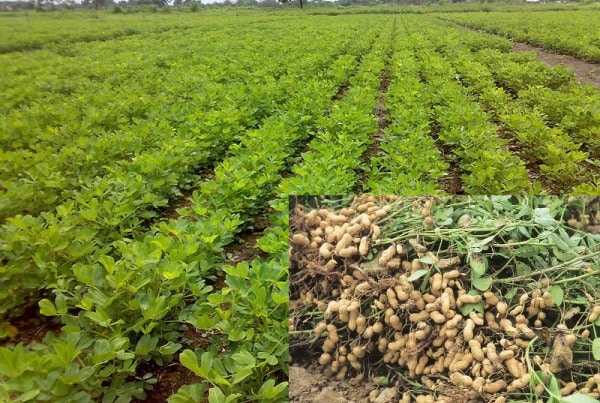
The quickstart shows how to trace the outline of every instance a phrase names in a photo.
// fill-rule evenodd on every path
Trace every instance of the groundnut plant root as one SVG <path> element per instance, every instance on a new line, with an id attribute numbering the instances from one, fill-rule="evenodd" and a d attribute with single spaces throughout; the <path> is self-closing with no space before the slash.
<path id="1" fill-rule="evenodd" d="M 552 196 L 534 197 L 385 197 L 363 196 L 345 200 L 342 206 L 316 206 L 294 205 L 290 215 L 290 354 L 293 363 L 305 366 L 316 363 L 326 376 L 358 386 L 365 385 L 365 400 L 377 401 L 379 393 L 393 393 L 395 401 L 449 402 L 559 401 L 568 396 L 575 401 L 585 395 L 591 401 L 600 397 L 600 239 L 592 224 L 596 218 L 594 199 Z"/>

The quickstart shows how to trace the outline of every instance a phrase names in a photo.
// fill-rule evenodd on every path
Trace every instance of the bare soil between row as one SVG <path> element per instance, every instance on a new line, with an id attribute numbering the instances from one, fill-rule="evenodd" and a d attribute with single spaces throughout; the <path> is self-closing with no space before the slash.
<path id="1" fill-rule="evenodd" d="M 536 52 L 539 60 L 551 66 L 561 65 L 572 69 L 579 82 L 582 84 L 590 84 L 595 86 L 600 90 L 600 64 L 587 62 L 572 56 L 561 54 L 556 54 L 549 51 L 548 50 L 525 43 L 514 42 L 513 51 L 518 52 L 531 51 Z"/>

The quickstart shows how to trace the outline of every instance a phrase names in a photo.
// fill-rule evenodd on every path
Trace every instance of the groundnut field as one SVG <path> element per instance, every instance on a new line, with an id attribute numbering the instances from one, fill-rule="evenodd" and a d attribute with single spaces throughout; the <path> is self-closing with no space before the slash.
<path id="1" fill-rule="evenodd" d="M 448 6 L 437 8 L 388 6 L 237 9 L 164 10 L 148 8 L 38 12 L 2 12 L 0 24 L 0 401 L 99 402 L 279 402 L 288 400 L 290 312 L 289 245 L 290 195 L 423 195 L 596 194 L 600 192 L 600 84 L 581 84 L 577 67 L 547 64 L 535 51 L 513 52 L 516 38 L 484 27 L 485 17 Z M 485 398 L 531 376 L 531 397 L 545 384 L 544 399 L 555 399 L 568 377 L 535 375 L 529 369 L 537 350 L 511 338 L 500 363 L 489 350 L 501 338 L 475 332 L 488 311 L 510 321 L 510 330 L 532 329 L 536 320 L 565 338 L 564 347 L 584 347 L 590 362 L 600 360 L 596 288 L 585 286 L 576 305 L 577 335 L 587 329 L 587 341 L 575 345 L 568 331 L 557 327 L 565 312 L 541 315 L 543 306 L 561 306 L 551 280 L 563 281 L 562 270 L 547 283 L 539 276 L 535 287 L 487 297 L 482 282 L 475 302 L 460 294 L 459 279 L 453 277 L 456 302 L 472 310 L 446 309 L 471 318 L 473 336 L 465 344 L 481 343 L 493 368 L 481 366 L 481 371 L 510 371 L 490 378 L 503 384 L 486 385 Z M 551 268 L 572 261 L 596 274 L 597 269 L 594 200 L 569 201 L 577 229 L 551 227 L 562 219 L 557 205 L 531 205 L 527 211 L 557 232 L 538 242 L 569 242 L 584 247 L 588 257 L 567 256 L 562 244 L 558 244 L 560 255 L 544 264 Z M 497 10 L 486 17 L 506 18 L 524 13 L 569 13 L 594 27 L 598 7 L 564 5 L 553 11 Z M 592 29 L 572 31 L 572 43 L 590 43 L 583 51 L 567 51 L 596 72 L 599 39 Z M 434 273 L 414 269 L 413 287 L 433 287 Z M 597 386 L 577 376 L 572 391 L 598 393 Z M 429 257 L 418 253 L 421 263 L 458 256 L 448 249 Z M 345 373 L 357 383 L 374 379 L 349 367 Z M 467 379 L 440 371 L 458 386 L 467 388 Z M 561 370 L 577 369 L 577 359 L 557 362 Z M 527 276 L 519 267 L 504 270 L 504 275 Z M 511 290 L 505 277 L 493 290 Z M 373 199 L 376 204 L 396 206 L 395 201 Z M 329 365 L 333 358 L 315 356 L 317 362 Z M 521 320 L 518 306 L 533 310 Z M 351 249 L 334 262 L 358 255 Z M 466 367 L 456 362 L 457 373 L 466 376 Z M 365 296 L 376 296 L 375 289 L 366 286 Z M 489 281 L 486 269 L 475 281 Z M 401 381 L 399 377 L 388 377 L 388 386 Z M 598 361 L 584 375 L 597 373 Z M 496 323 L 507 331 L 508 321 Z"/>

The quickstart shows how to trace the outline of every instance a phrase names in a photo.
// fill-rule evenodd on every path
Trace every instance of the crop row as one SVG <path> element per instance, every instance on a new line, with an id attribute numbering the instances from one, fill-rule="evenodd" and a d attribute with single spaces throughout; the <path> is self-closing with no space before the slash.
<path id="1" fill-rule="evenodd" d="M 420 64 L 416 61 L 413 50 L 405 47 L 403 40 L 397 40 L 394 44 L 394 51 L 390 66 L 390 83 L 386 96 L 387 118 L 390 122 L 380 143 L 380 154 L 371 159 L 371 168 L 366 186 L 370 191 L 380 194 L 417 194 L 430 194 L 439 193 L 438 180 L 444 176 L 448 167 L 431 134 L 431 109 L 427 106 L 425 96 L 425 85 L 420 79 Z"/>
<path id="2" fill-rule="evenodd" d="M 550 11 L 542 12 L 529 12 L 513 13 L 493 12 L 489 13 L 475 12 L 466 14 L 452 13 L 444 13 L 442 19 L 453 21 L 469 27 L 480 29 L 493 33 L 509 37 L 514 40 L 525 42 L 543 47 L 557 52 L 571 54 L 592 61 L 600 61 L 600 32 L 594 28 L 597 24 L 597 10 L 579 10 L 575 11 L 563 10 L 559 12 Z"/>
<path id="3" fill-rule="evenodd" d="M 462 186 L 468 193 L 504 193 L 524 190 L 529 188 L 527 172 L 520 160 L 504 148 L 504 143 L 496 134 L 497 128 L 475 99 L 471 98 L 456 78 L 455 72 L 448 60 L 436 52 L 436 43 L 423 32 L 428 28 L 424 19 L 411 19 L 402 38 L 402 44 L 409 51 L 404 53 L 409 66 L 416 63 L 420 81 L 420 96 L 427 112 L 421 114 L 422 120 L 420 127 L 424 130 L 423 136 L 427 138 L 426 133 L 428 129 L 432 136 L 453 154 L 446 157 L 451 161 L 453 157 L 462 174 Z M 440 29 L 436 27 L 430 29 L 443 37 L 445 33 Z M 431 139 L 426 139 L 424 145 L 434 149 Z M 427 166 L 420 165 L 422 170 L 427 173 Z M 433 172 L 437 171 L 434 165 Z"/>
<path id="4" fill-rule="evenodd" d="M 0 31 L 0 53 L 24 51 L 45 48 L 56 49 L 60 50 L 63 45 L 76 42 L 87 42 L 112 40 L 126 36 L 171 30 L 183 30 L 197 24 L 197 16 L 185 15 L 180 15 L 176 18 L 156 15 L 152 16 L 151 23 L 138 15 L 119 15 L 104 13 L 99 14 L 85 13 L 68 13 L 62 12 L 49 14 L 41 13 L 5 13 L 1 16 Z"/>
<path id="5" fill-rule="evenodd" d="M 330 52 L 321 52 L 323 42 L 316 42 L 301 53 L 311 57 L 291 59 L 271 46 L 264 48 L 265 52 L 273 52 L 272 63 L 264 63 L 264 56 L 250 52 L 242 46 L 232 46 L 228 56 L 239 59 L 239 63 L 227 63 L 223 55 L 224 45 L 205 47 L 201 57 L 185 59 L 189 51 L 172 52 L 167 59 L 162 54 L 176 39 L 166 35 L 153 50 L 153 40 L 142 44 L 147 51 L 144 63 L 141 52 L 135 56 L 130 54 L 133 72 L 115 68 L 90 88 L 88 79 L 62 76 L 64 82 L 72 80 L 77 91 L 70 95 L 46 91 L 50 99 L 42 97 L 25 108 L 11 109 L 3 121 L 7 138 L 3 144 L 1 181 L 3 190 L 0 217 L 22 212 L 34 213 L 52 208 L 72 197 L 78 188 L 93 186 L 96 176 L 112 175 L 105 162 L 109 160 L 125 167 L 133 165 L 150 166 L 147 159 L 162 153 L 176 141 L 185 141 L 195 148 L 208 150 L 215 138 L 224 140 L 220 145 L 211 149 L 218 154 L 246 129 L 257 126 L 262 119 L 270 114 L 286 96 L 287 80 L 296 80 L 325 66 L 330 62 L 331 52 L 340 52 L 340 48 L 332 48 Z M 135 44 L 133 40 L 103 45 L 102 50 L 111 54 L 106 63 L 116 66 L 124 62 L 123 51 Z M 262 40 L 262 33 L 255 29 L 237 32 L 256 44 Z M 194 163 L 194 155 L 190 154 L 188 160 L 176 165 L 191 171 L 202 164 Z M 91 59 L 76 59 L 68 63 L 71 69 L 76 63 L 85 67 L 85 60 L 94 65 Z M 296 43 L 290 39 L 281 43 L 295 53 Z M 160 60 L 170 66 L 167 70 L 157 65 Z M 54 74 L 62 74 L 60 70 L 46 73 L 49 79 Z M 197 37 L 198 46 L 207 38 Z M 248 73 L 250 68 L 257 76 Z M 180 39 L 188 43 L 190 38 Z"/>
<path id="6" fill-rule="evenodd" d="M 595 152 L 597 141 L 592 133 L 599 126 L 593 112 L 598 108 L 600 98 L 596 90 L 577 85 L 572 75 L 561 67 L 550 68 L 535 59 L 532 54 L 505 53 L 492 47 L 472 52 L 468 46 L 471 42 L 480 40 L 481 35 L 465 33 L 451 28 L 444 33 L 445 42 L 438 44 L 440 53 L 451 62 L 459 81 L 475 95 L 498 123 L 512 134 L 513 138 L 520 146 L 522 157 L 539 166 L 546 180 L 552 182 L 553 190 L 569 191 L 581 184 L 580 190 L 585 189 L 586 183 L 592 183 L 594 171 L 580 164 Z M 573 100 L 573 104 L 554 109 L 548 104 L 550 96 Z M 553 121 L 549 121 L 545 116 L 546 112 L 553 114 Z M 429 34 L 431 38 L 438 35 L 439 28 Z M 587 93 L 588 97 L 576 97 Z"/>
<path id="7" fill-rule="evenodd" d="M 361 157 L 373 140 L 373 136 L 377 130 L 377 123 L 373 114 L 380 84 L 380 77 L 386 64 L 386 56 L 391 45 L 392 21 L 388 20 L 385 25 L 380 27 L 381 35 L 371 52 L 363 58 L 359 69 L 349 82 L 350 86 L 340 99 L 332 105 L 328 116 L 322 119 L 318 125 L 318 135 L 309 143 L 309 150 L 302 155 L 302 161 L 293 167 L 292 172 L 294 176 L 282 180 L 279 186 L 279 194 L 347 194 L 358 180 L 358 173 L 363 165 Z"/>
<path id="8" fill-rule="evenodd" d="M 96 253 L 112 241 L 133 235 L 143 229 L 141 220 L 150 218 L 153 213 L 149 208 L 167 203 L 165 196 L 176 192 L 176 184 L 185 165 L 174 157 L 180 155 L 199 165 L 208 162 L 208 157 L 222 150 L 232 139 L 209 132 L 202 137 L 203 142 L 191 142 L 188 138 L 174 137 L 170 147 L 157 156 L 150 154 L 147 159 L 139 158 L 122 172 L 117 168 L 113 168 L 114 175 L 98 179 L 87 189 L 78 193 L 76 198 L 57 206 L 57 214 L 47 213 L 37 217 L 19 216 L 13 218 L 2 228 L 3 252 L 7 259 L 5 274 L 15 276 L 30 272 L 33 264 L 34 271 L 45 272 L 48 267 L 56 268 L 67 267 L 87 256 Z M 301 102 L 294 98 L 301 86 L 298 75 L 294 75 L 287 84 L 289 102 Z M 340 57 L 332 67 L 343 70 L 353 55 Z M 332 52 L 339 52 L 347 46 L 347 41 L 338 41 L 338 47 L 330 46 Z M 243 145 L 244 137 L 239 145 L 231 146 L 230 154 Z M 330 60 L 325 60 L 324 65 L 331 64 Z M 12 306 L 18 305 L 18 301 L 12 301 Z M 217 168 L 215 175 L 221 174 Z M 2 304 L 4 312 L 8 309 Z M 324 40 L 322 46 L 328 41 Z"/>
<path id="9" fill-rule="evenodd" d="M 260 128 L 246 133 L 237 145 L 230 147 L 227 158 L 215 168 L 213 177 L 202 184 L 179 219 L 158 223 L 145 234 L 132 239 L 123 238 L 74 262 L 52 270 L 30 267 L 37 261 L 34 254 L 28 254 L 28 277 L 48 286 L 54 295 L 40 302 L 43 315 L 57 315 L 64 325 L 60 336 L 47 338 L 45 345 L 38 345 L 36 352 L 18 347 L 1 351 L 12 362 L 22 362 L 24 366 L 15 370 L 4 388 L 5 393 L 22 393 L 33 390 L 42 397 L 89 400 L 98 396 L 100 383 L 110 378 L 110 386 L 104 393 L 105 401 L 143 395 L 144 378 L 131 382 L 139 363 L 151 360 L 162 362 L 181 349 L 181 327 L 186 323 L 201 330 L 213 329 L 226 335 L 227 353 L 217 358 L 215 349 L 197 354 L 188 349 L 180 354 L 180 362 L 213 385 L 209 395 L 237 397 L 242 382 L 258 382 L 252 393 L 255 400 L 277 400 L 286 394 L 285 385 L 275 385 L 269 374 L 286 366 L 287 348 L 281 334 L 287 334 L 287 324 L 282 325 L 279 336 L 273 332 L 287 315 L 284 255 L 280 247 L 285 244 L 285 230 L 268 232 L 262 247 L 274 253 L 273 260 L 225 267 L 227 292 L 209 294 L 212 289 L 206 282 L 222 264 L 221 250 L 265 202 L 265 197 L 279 180 L 291 153 L 313 133 L 318 117 L 322 115 L 333 96 L 348 79 L 358 55 L 370 47 L 375 30 L 370 36 L 353 37 L 346 32 L 349 55 L 342 55 L 325 70 L 308 79 L 298 80 L 278 113 L 266 119 Z M 73 356 L 47 362 L 43 353 L 68 350 L 81 360 L 71 365 Z M 197 395 L 205 385 L 185 387 L 180 394 L 190 396 Z M 17 285 L 24 278 L 16 275 L 4 278 Z M 60 373 L 60 381 L 53 383 L 48 381 Z M 254 279 L 250 288 L 246 279 Z M 225 303 L 231 308 L 223 309 Z"/>
<path id="10" fill-rule="evenodd" d="M 571 72 L 561 67 L 551 68 L 535 59 L 532 54 L 517 54 L 509 52 L 511 45 L 506 40 L 484 34 L 468 33 L 430 18 L 403 16 L 401 20 L 404 31 L 400 31 L 392 66 L 392 81 L 386 98 L 390 124 L 382 141 L 380 156 L 373 158 L 368 187 L 387 193 L 406 188 L 426 189 L 431 193 L 436 191 L 436 180 L 447 175 L 448 163 L 453 163 L 461 173 L 463 191 L 470 193 L 505 193 L 540 190 L 542 186 L 551 191 L 593 191 L 597 170 L 597 126 L 598 92 L 592 88 L 578 85 Z M 571 100 L 572 104 L 558 106 L 554 99 Z M 421 179 L 430 172 L 434 176 L 429 183 Z M 393 80 L 398 73 L 402 79 Z M 531 181 L 539 177 L 543 182 Z"/>
<path id="11" fill-rule="evenodd" d="M 39 216 L 17 216 L 10 219 L 0 231 L 3 255 L 7 258 L 3 275 L 4 279 L 17 279 L 25 275 L 29 276 L 26 288 L 36 288 L 45 283 L 44 276 L 48 270 L 60 272 L 74 263 L 90 256 L 101 256 L 110 242 L 135 235 L 143 231 L 144 221 L 157 215 L 153 208 L 166 205 L 167 198 L 177 194 L 181 185 L 193 178 L 186 177 L 194 167 L 209 166 L 242 132 L 223 125 L 221 132 L 189 130 L 187 137 L 181 133 L 162 149 L 152 150 L 138 155 L 133 161 L 111 167 L 108 175 L 94 179 L 80 191 L 74 193 L 74 198 L 58 205 L 55 214 L 49 212 Z M 293 74 L 286 80 L 281 80 L 290 97 L 297 93 L 300 85 L 297 74 Z M 343 41 L 338 41 L 338 47 L 330 46 L 331 54 L 322 52 L 323 61 L 313 67 L 330 64 L 335 52 L 342 52 L 347 44 Z M 3 291 L 0 312 L 5 312 L 20 303 L 21 299 L 13 297 L 9 299 L 8 291 Z M 215 119 L 223 118 L 222 125 L 229 123 L 225 110 L 219 115 L 212 114 Z M 341 60 L 344 64 L 351 56 L 343 56 Z M 22 281 L 17 281 L 13 288 L 18 289 Z M 313 70 L 303 69 L 309 75 Z"/>
<path id="12" fill-rule="evenodd" d="M 463 186 L 468 193 L 487 193 L 491 194 L 520 192 L 528 188 L 527 172 L 522 162 L 503 147 L 504 143 L 497 135 L 497 126 L 490 122 L 489 117 L 477 102 L 470 98 L 461 85 L 456 82 L 455 74 L 448 60 L 438 55 L 421 51 L 418 56 L 424 65 L 422 72 L 431 92 L 431 99 L 439 138 L 446 146 L 451 147 L 458 160 L 457 162 L 462 172 Z"/>

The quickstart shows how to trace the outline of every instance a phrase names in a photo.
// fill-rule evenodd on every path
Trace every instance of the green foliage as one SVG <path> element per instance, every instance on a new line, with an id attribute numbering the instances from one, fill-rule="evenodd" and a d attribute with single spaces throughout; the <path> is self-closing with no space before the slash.
<path id="1" fill-rule="evenodd" d="M 557 52 L 570 54 L 591 61 L 600 61 L 600 38 L 598 32 L 588 28 L 595 24 L 597 12 L 591 9 L 574 11 L 566 9 L 560 12 L 541 10 L 508 14 L 501 11 L 485 13 L 468 13 L 470 14 L 445 13 L 442 18 L 458 22 L 467 26 L 510 37 L 517 41 L 531 43 Z"/>
<path id="2" fill-rule="evenodd" d="M 169 401 L 283 401 L 287 396 L 288 328 L 287 195 L 345 193 L 359 186 L 383 193 L 440 193 L 440 183 L 451 163 L 460 169 L 466 192 L 506 193 L 540 189 L 528 183 L 522 161 L 506 150 L 506 143 L 498 138 L 498 118 L 543 162 L 547 175 L 567 189 L 567 177 L 581 174 L 577 165 L 594 152 L 597 94 L 576 86 L 567 71 L 539 67 L 527 56 L 507 57 L 507 41 L 481 36 L 459 38 L 458 31 L 417 15 L 397 23 L 392 16 L 361 16 L 267 19 L 260 13 L 242 12 L 245 24 L 225 12 L 215 12 L 202 19 L 189 15 L 118 13 L 116 7 L 93 18 L 83 13 L 66 16 L 54 33 L 57 22 L 46 16 L 32 16 L 31 24 L 13 20 L 0 28 L 12 42 L 1 42 L 0 66 L 3 72 L 0 123 L 0 220 L 0 285 L 0 318 L 0 400 L 91 401 L 118 402 L 144 398 L 157 379 L 143 368 L 171 364 L 179 352 L 180 363 L 204 378 L 201 383 L 183 386 Z M 269 256 L 233 265 L 226 260 L 225 249 L 255 216 L 272 207 L 271 226 L 255 244 Z M 547 229 L 537 237 L 557 244 L 547 255 L 561 263 L 582 245 L 556 229 L 557 214 L 551 209 L 522 213 Z M 61 328 L 38 342 L 20 343 L 18 330 L 9 322 L 31 307 Z M 472 287 L 481 292 L 491 287 L 484 259 L 478 264 L 475 256 L 490 246 L 481 239 L 471 241 Z M 212 347 L 193 350 L 184 334 L 191 329 L 214 332 Z M 389 124 L 380 134 L 373 110 L 384 100 Z M 365 165 L 362 158 L 377 132 L 381 137 L 379 154 Z M 552 289 L 555 302 L 571 297 L 566 287 Z M 174 211 L 167 208 L 190 192 L 184 206 Z M 387 71 L 391 79 L 383 99 L 381 83 Z M 438 212 L 441 222 L 458 219 L 450 212 Z M 219 274 L 225 281 L 219 290 L 212 284 Z M 529 259 L 531 250 L 523 247 L 518 258 Z M 543 142 L 531 135 L 536 131 L 545 135 Z M 556 108 L 556 98 L 571 106 Z M 439 144 L 453 151 L 444 157 Z M 490 202 L 508 209 L 500 198 Z"/>

